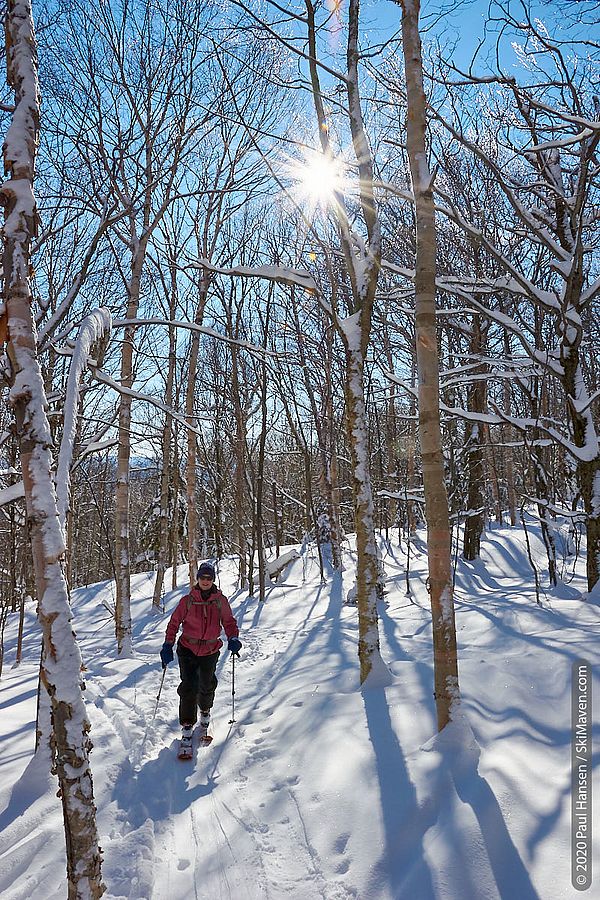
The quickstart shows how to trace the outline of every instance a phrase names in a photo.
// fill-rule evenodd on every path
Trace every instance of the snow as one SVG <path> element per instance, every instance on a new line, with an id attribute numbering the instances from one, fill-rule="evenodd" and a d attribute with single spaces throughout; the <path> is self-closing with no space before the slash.
<path id="1" fill-rule="evenodd" d="M 343 574 L 321 582 L 316 547 L 296 548 L 303 557 L 292 562 L 284 584 L 270 586 L 264 604 L 235 589 L 235 560 L 221 560 L 219 577 L 239 622 L 243 647 L 236 667 L 235 724 L 231 719 L 231 661 L 225 652 L 219 662 L 212 745 L 184 764 L 176 759 L 178 677 L 175 664 L 168 668 L 158 704 L 161 669 L 158 655 L 168 618 L 184 588 L 167 594 L 163 621 L 152 611 L 153 572 L 132 576 L 135 656 L 116 659 L 112 622 L 104 607 L 114 605 L 114 581 L 72 591 L 73 619 L 85 664 L 86 700 L 94 746 L 91 759 L 108 898 L 262 900 L 454 900 L 575 898 L 570 869 L 570 776 L 571 664 L 582 656 L 598 673 L 600 624 L 594 598 L 585 596 L 585 558 L 579 559 L 573 580 L 548 590 L 537 607 L 522 531 L 505 527 L 484 534 L 481 561 L 458 561 L 455 595 L 462 703 L 449 726 L 438 736 L 433 691 L 431 627 L 423 533 L 411 546 L 411 595 L 405 593 L 405 547 L 379 539 L 387 573 L 385 600 L 379 604 L 381 652 L 388 677 L 377 671 L 359 688 L 356 609 L 341 602 L 355 578 L 353 545 L 346 543 Z M 47 760 L 33 756 L 39 638 L 33 603 L 27 605 L 23 662 L 13 669 L 18 615 L 12 613 L 6 626 L 4 671 L 0 683 L 0 894 L 4 900 L 57 900 L 66 896 L 63 830 L 55 780 L 47 774 Z M 531 541 L 538 568 L 543 569 L 544 551 L 537 524 L 530 524 Z"/>
<path id="2" fill-rule="evenodd" d="M 24 497 L 24 486 L 22 481 L 16 482 L 16 484 L 0 489 L 0 507 L 6 505 Z"/>
<path id="3" fill-rule="evenodd" d="M 282 266 L 266 265 L 255 267 L 237 266 L 229 268 L 218 266 L 205 259 L 200 258 L 192 264 L 190 268 L 201 268 L 219 274 L 259 278 L 284 284 L 303 288 L 308 291 L 314 293 L 318 292 L 317 284 L 309 272 Z"/>
<path id="4" fill-rule="evenodd" d="M 57 467 L 56 487 L 59 518 L 64 529 L 70 500 L 70 470 L 74 454 L 80 398 L 79 393 L 80 383 L 87 366 L 89 357 L 94 345 L 105 336 L 109 337 L 111 329 L 111 313 L 106 309 L 100 308 L 93 311 L 85 317 L 79 328 L 72 355 L 66 390 L 64 408 L 64 426 Z"/>
<path id="5" fill-rule="evenodd" d="M 361 310 L 358 311 L 344 318 L 339 318 L 339 324 L 345 338 L 349 350 L 357 353 L 360 352 L 362 339 L 361 316 Z"/>

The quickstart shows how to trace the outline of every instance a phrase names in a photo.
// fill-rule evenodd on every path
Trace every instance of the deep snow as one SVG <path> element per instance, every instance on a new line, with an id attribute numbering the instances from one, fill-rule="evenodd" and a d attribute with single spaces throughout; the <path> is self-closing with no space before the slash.
<path id="1" fill-rule="evenodd" d="M 133 577 L 134 658 L 116 660 L 109 605 L 114 603 L 114 584 L 104 582 L 72 593 L 74 621 L 86 668 L 86 698 L 94 748 L 91 755 L 108 898 L 277 900 L 283 898 L 342 900 L 415 900 L 572 898 L 570 851 L 570 707 L 572 662 L 581 657 L 597 667 L 600 656 L 598 606 L 583 594 L 584 561 L 537 605 L 521 531 L 498 527 L 485 535 L 480 562 L 457 562 L 456 613 L 464 717 L 436 736 L 432 678 L 431 631 L 422 540 L 413 545 L 410 597 L 405 594 L 405 546 L 382 541 L 388 593 L 380 606 L 381 653 L 393 677 L 387 687 L 358 688 L 356 609 L 342 603 L 352 583 L 352 552 L 347 548 L 343 581 L 334 576 L 321 585 L 314 547 L 303 553 L 263 603 L 234 590 L 234 561 L 221 563 L 220 586 L 231 597 L 244 645 L 236 671 L 236 723 L 231 718 L 231 663 L 228 653 L 221 654 L 211 747 L 198 750 L 192 763 L 177 761 L 177 668 L 170 665 L 153 721 L 161 672 L 158 654 L 168 617 L 183 589 L 167 595 L 164 617 L 151 614 L 153 573 Z M 33 759 L 39 634 L 32 607 L 27 615 L 24 661 L 13 669 L 17 615 L 6 628 L 4 673 L 0 682 L 0 896 L 5 900 L 49 900 L 66 897 L 64 847 L 60 801 L 44 759 Z M 536 539 L 533 545 L 541 568 L 544 548 Z"/>

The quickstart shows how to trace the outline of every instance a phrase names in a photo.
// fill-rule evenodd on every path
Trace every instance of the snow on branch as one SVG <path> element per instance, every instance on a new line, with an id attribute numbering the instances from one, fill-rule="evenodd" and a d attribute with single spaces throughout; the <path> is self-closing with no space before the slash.
<path id="1" fill-rule="evenodd" d="M 521 431 L 536 428 L 549 436 L 553 441 L 564 449 L 572 458 L 581 462 L 589 462 L 594 460 L 598 455 L 599 450 L 597 433 L 593 427 L 587 427 L 585 443 L 581 447 L 575 444 L 559 431 L 556 427 L 546 424 L 540 419 L 523 418 L 511 416 L 499 409 L 494 403 L 490 401 L 490 406 L 498 415 L 503 422 Z"/>
<path id="2" fill-rule="evenodd" d="M 548 350 L 542 351 L 532 346 L 527 340 L 523 333 L 522 328 L 509 316 L 499 311 L 490 309 L 476 300 L 475 296 L 469 296 L 468 300 L 475 308 L 479 312 L 512 333 L 517 337 L 530 359 L 560 377 L 564 376 L 564 370 L 561 364 L 556 360 L 552 358 Z"/>
<path id="3" fill-rule="evenodd" d="M 83 460 L 94 453 L 100 453 L 118 446 L 119 442 L 117 438 L 101 441 L 92 441 L 85 445 L 85 446 L 78 455 L 77 460 L 74 465 L 74 468 L 78 466 Z"/>
<path id="4" fill-rule="evenodd" d="M 93 375 L 97 381 L 108 386 L 118 393 L 152 405 L 179 423 L 182 427 L 195 434 L 202 435 L 202 431 L 186 421 L 185 417 L 176 412 L 173 408 L 168 406 L 161 401 L 147 394 L 126 387 L 122 385 L 96 366 L 94 362 L 90 359 L 88 364 L 92 371 Z"/>
<path id="5" fill-rule="evenodd" d="M 376 491 L 378 497 L 412 502 L 417 503 L 424 504 L 425 500 L 424 496 L 411 492 L 407 492 L 383 490 Z"/>
<path id="6" fill-rule="evenodd" d="M 7 488 L 0 489 L 0 507 L 14 502 L 25 497 L 23 480 L 17 483 L 6 487 Z"/>
<path id="7" fill-rule="evenodd" d="M 196 262 L 191 263 L 188 267 L 208 270 L 217 274 L 264 279 L 273 282 L 299 287 L 316 294 L 319 292 L 317 284 L 309 272 L 281 266 L 266 265 L 255 267 L 237 266 L 229 268 L 220 267 L 212 264 L 208 260 L 200 258 Z"/>
<path id="8" fill-rule="evenodd" d="M 160 318 L 149 318 L 137 319 L 119 319 L 113 320 L 112 324 L 113 328 L 126 328 L 130 326 L 149 325 L 160 325 L 191 330 L 204 334 L 226 343 L 241 347 L 249 352 L 257 355 L 261 357 L 270 356 L 279 356 L 276 352 L 267 349 L 254 344 L 250 342 L 229 337 L 208 326 L 203 326 L 192 322 L 177 320 L 171 320 Z"/>
<path id="9" fill-rule="evenodd" d="M 595 134 L 594 130 L 589 128 L 585 128 L 580 132 L 564 138 L 549 141 L 539 144 L 529 146 L 524 149 L 525 153 L 537 152 L 544 152 L 551 149 L 557 149 L 564 148 L 583 141 Z"/>
<path id="10" fill-rule="evenodd" d="M 542 227 L 531 211 L 520 200 L 515 189 L 510 185 L 502 166 L 490 157 L 476 142 L 469 139 L 441 115 L 437 113 L 435 117 L 450 134 L 456 140 L 482 162 L 494 176 L 514 211 L 529 232 L 536 236 L 550 251 L 557 260 L 568 261 L 572 255 L 559 244 L 548 228 Z M 457 212 L 450 198 L 440 187 L 436 185 L 436 192 L 455 213 Z"/>
<path id="11" fill-rule="evenodd" d="M 64 530 L 69 505 L 70 483 L 70 470 L 72 462 L 77 424 L 77 418 L 79 403 L 79 386 L 93 349 L 101 342 L 107 341 L 111 332 L 111 315 L 107 309 L 102 308 L 93 311 L 81 323 L 72 353 L 71 363 L 67 383 L 64 411 L 64 426 L 57 467 L 56 487 L 59 520 Z"/>
<path id="12" fill-rule="evenodd" d="M 598 278 L 582 292 L 579 305 L 582 308 L 588 304 L 600 293 L 600 278 Z"/>

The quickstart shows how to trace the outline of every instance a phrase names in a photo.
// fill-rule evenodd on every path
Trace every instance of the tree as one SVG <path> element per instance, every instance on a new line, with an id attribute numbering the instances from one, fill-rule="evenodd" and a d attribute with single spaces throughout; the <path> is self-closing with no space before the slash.
<path id="1" fill-rule="evenodd" d="M 115 629 L 118 655 L 131 653 L 130 570 L 130 468 L 133 399 L 130 392 L 136 375 L 136 321 L 144 296 L 144 280 L 150 247 L 155 233 L 176 196 L 187 195 L 198 189 L 193 165 L 200 138 L 206 131 L 207 116 L 198 109 L 197 85 L 203 4 L 196 4 L 191 15 L 188 4 L 136 1 L 118 8 L 112 4 L 102 4 L 91 10 L 87 3 L 73 2 L 58 29 L 63 41 L 68 34 L 69 53 L 56 60 L 57 72 L 70 81 L 70 101 L 62 103 L 66 131 L 72 143 L 72 174 L 79 184 L 84 172 L 92 193 L 110 197 L 119 219 L 110 229 L 114 258 L 126 295 L 125 323 L 121 351 L 118 440 L 115 512 L 115 558 L 117 570 Z"/>
<path id="2" fill-rule="evenodd" d="M 407 149 L 409 158 L 416 219 L 415 331 L 419 380 L 419 433 L 423 471 L 427 533 L 429 588 L 432 610 L 434 657 L 434 690 L 439 731 L 452 719 L 453 705 L 459 702 L 457 649 L 454 614 L 450 527 L 440 427 L 438 346 L 436 326 L 436 228 L 431 174 L 428 163 L 426 141 L 427 123 L 418 17 L 420 6 L 419 0 L 402 0 L 402 29 L 407 98 Z"/>
<path id="3" fill-rule="evenodd" d="M 514 50 L 522 66 L 521 81 L 500 71 L 479 76 L 459 74 L 460 86 L 449 83 L 455 114 L 451 117 L 436 109 L 433 114 L 451 138 L 465 147 L 502 196 L 505 212 L 504 228 L 479 227 L 438 181 L 439 210 L 482 246 L 499 270 L 497 277 L 487 277 L 487 291 L 510 299 L 512 313 L 470 297 L 471 306 L 511 333 L 527 356 L 537 375 L 561 386 L 563 410 L 559 419 L 541 409 L 526 419 L 505 414 L 497 405 L 493 411 L 508 425 L 534 434 L 536 430 L 559 445 L 571 460 L 579 495 L 574 506 L 581 505 L 587 540 L 587 582 L 590 591 L 600 578 L 600 442 L 593 410 L 597 395 L 586 384 L 588 345 L 586 338 L 600 294 L 600 277 L 595 260 L 597 256 L 599 109 L 592 73 L 597 62 L 597 49 L 571 30 L 554 39 L 542 21 L 531 19 L 526 4 L 519 4 L 519 20 L 514 17 L 508 4 L 493 4 L 501 42 L 511 30 L 519 37 Z M 471 102 L 474 95 L 493 120 L 493 133 L 470 115 L 460 89 Z M 539 314 L 553 322 L 553 346 L 538 347 Z M 581 62 L 571 54 L 578 41 L 585 49 Z M 549 563 L 552 570 L 552 551 L 549 547 Z M 444 153 L 438 159 L 444 166 Z"/>
<path id="4" fill-rule="evenodd" d="M 371 334 L 372 317 L 381 264 L 381 229 L 374 190 L 373 161 L 364 126 L 359 85 L 359 0 L 350 0 L 348 15 L 348 30 L 346 59 L 347 71 L 344 77 L 348 104 L 347 117 L 358 173 L 358 202 L 364 236 L 352 227 L 342 190 L 338 185 L 333 192 L 333 210 L 350 288 L 348 316 L 343 317 L 333 308 L 333 321 L 343 343 L 346 357 L 346 411 L 348 439 L 351 454 L 357 555 L 356 583 L 359 624 L 359 645 L 360 679 L 362 684 L 380 660 L 377 603 L 378 593 L 378 563 L 368 445 L 365 400 L 364 367 Z M 323 100 L 317 54 L 315 10 L 311 0 L 305 0 L 309 46 L 309 67 L 312 91 L 323 157 L 331 164 L 334 159 L 334 150 L 329 134 L 329 123 Z"/>
<path id="5" fill-rule="evenodd" d="M 11 399 L 19 438 L 21 463 L 38 598 L 38 614 L 43 636 L 42 680 L 50 698 L 51 710 L 53 762 L 59 781 L 66 841 L 68 898 L 98 898 L 104 893 L 89 754 L 91 749 L 90 728 L 81 692 L 81 658 L 72 628 L 68 591 L 61 565 L 65 550 L 53 482 L 50 430 L 46 413 L 46 398 L 37 353 L 30 283 L 30 249 L 37 227 L 37 211 L 33 188 L 39 125 L 39 106 L 36 44 L 30 0 L 9 0 L 6 21 L 7 78 L 15 94 L 15 107 L 4 145 L 4 168 L 9 177 L 0 190 L 5 209 L 3 267 L 5 315 L 8 330 L 7 351 L 11 366 Z"/>

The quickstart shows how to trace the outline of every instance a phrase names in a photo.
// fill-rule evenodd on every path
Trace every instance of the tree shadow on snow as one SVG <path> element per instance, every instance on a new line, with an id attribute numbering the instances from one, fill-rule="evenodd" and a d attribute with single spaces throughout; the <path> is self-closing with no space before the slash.
<path id="1" fill-rule="evenodd" d="M 381 688 L 364 688 L 362 693 L 371 743 L 374 748 L 385 836 L 384 854 L 374 863 L 367 895 L 377 896 L 383 886 L 389 885 L 395 900 L 419 898 L 419 900 L 435 900 L 435 893 L 430 871 L 424 856 L 423 839 L 425 833 L 435 820 L 435 813 L 430 808 L 418 806 L 415 787 L 409 777 L 403 753 L 392 725 L 385 691 Z"/>
<path id="2" fill-rule="evenodd" d="M 56 781 L 50 773 L 50 760 L 40 751 L 32 757 L 20 777 L 14 784 L 7 807 L 0 813 L 0 835 L 4 832 L 19 819 L 27 814 L 31 807 L 46 794 L 51 798 Z"/>
<path id="3" fill-rule="evenodd" d="M 386 694 L 382 688 L 363 688 L 363 699 L 370 736 L 375 755 L 385 836 L 385 853 L 374 863 L 367 895 L 376 896 L 388 887 L 395 900 L 434 900 L 439 897 L 440 884 L 444 884 L 444 896 L 470 900 L 480 900 L 481 896 L 498 894 L 501 900 L 540 900 L 508 829 L 501 808 L 488 782 L 479 774 L 479 748 L 469 728 L 453 732 L 446 729 L 424 748 L 436 751 L 440 755 L 436 768 L 423 779 L 427 796 L 424 802 L 419 803 L 415 786 L 410 778 L 404 756 L 391 722 Z M 473 815 L 472 824 L 464 814 L 465 807 L 469 807 Z M 425 851 L 426 834 L 430 829 L 427 855 Z M 435 876 L 429 865 L 435 859 Z"/>
<path id="4" fill-rule="evenodd" d="M 471 807 L 477 821 L 493 877 L 501 900 L 513 900 L 516 896 L 520 900 L 539 900 L 539 896 L 532 883 L 526 868 L 508 830 L 501 808 L 495 795 L 488 782 L 478 771 L 479 759 L 479 748 L 475 752 L 459 748 L 457 752 L 450 753 L 446 759 L 455 789 L 460 800 Z M 477 877 L 478 873 L 474 872 L 473 898 L 480 897 L 481 882 Z"/>
<path id="5" fill-rule="evenodd" d="M 539 900 L 524 863 L 511 837 L 500 806 L 488 782 L 479 772 L 480 748 L 466 719 L 458 718 L 421 748 L 421 752 L 435 753 L 434 767 L 421 773 L 428 797 L 428 801 L 435 824 L 428 841 L 429 857 L 435 860 L 437 882 L 444 885 L 444 896 L 470 900 L 479 900 L 483 896 L 498 896 L 503 900 Z"/>

